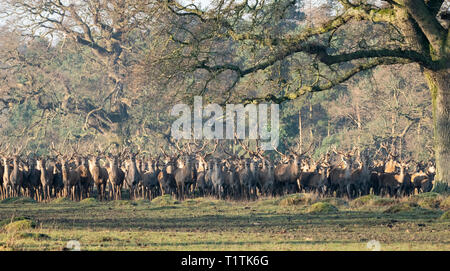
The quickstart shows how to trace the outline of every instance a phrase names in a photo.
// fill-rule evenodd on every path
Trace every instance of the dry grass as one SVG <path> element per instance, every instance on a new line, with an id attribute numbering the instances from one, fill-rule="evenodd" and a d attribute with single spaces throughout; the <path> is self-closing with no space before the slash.
<path id="1" fill-rule="evenodd" d="M 89 200 L 82 202 L 54 201 L 50 203 L 38 203 L 9 202 L 0 204 L 0 222 L 3 226 L 0 232 L 0 250 L 63 250 L 71 239 L 81 242 L 81 250 L 367 250 L 366 245 L 369 240 L 376 240 L 380 242 L 383 250 L 450 250 L 450 238 L 448 216 L 441 208 L 449 197 L 438 195 L 440 202 L 439 207 L 422 208 L 417 202 L 420 197 L 399 199 L 371 197 L 349 201 L 344 199 L 322 198 L 312 194 L 298 194 L 279 198 L 263 198 L 256 201 L 226 201 L 209 198 L 187 199 L 181 203 L 170 197 L 160 197 L 151 202 L 147 200 L 100 202 Z M 6 231 L 4 226 L 16 222 L 17 218 L 30 220 L 35 223 L 36 227 L 21 228 L 14 231 Z"/>

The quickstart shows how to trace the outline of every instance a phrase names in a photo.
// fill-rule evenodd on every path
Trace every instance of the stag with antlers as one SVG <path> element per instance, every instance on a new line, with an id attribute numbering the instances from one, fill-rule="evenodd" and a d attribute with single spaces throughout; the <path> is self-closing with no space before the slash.
<path id="1" fill-rule="evenodd" d="M 93 181 L 97 191 L 97 197 L 101 200 L 105 199 L 106 193 L 106 187 L 108 180 L 108 173 L 107 169 L 100 166 L 99 157 L 99 153 L 96 154 L 98 155 L 91 155 L 91 156 L 88 161 L 88 168 Z"/>
<path id="2" fill-rule="evenodd" d="M 298 187 L 298 183 L 297 180 L 300 176 L 301 172 L 300 168 L 301 160 L 307 152 L 308 153 L 312 148 L 314 144 L 313 141 L 305 152 L 300 153 L 301 144 L 299 142 L 295 150 L 291 148 L 288 151 L 288 155 L 282 153 L 273 145 L 274 149 L 281 157 L 281 163 L 276 166 L 274 171 L 275 175 L 275 179 L 278 192 L 280 194 L 295 192 Z"/>
<path id="3" fill-rule="evenodd" d="M 330 187 L 329 192 L 332 195 L 335 191 L 337 196 L 348 195 L 350 198 L 348 191 L 348 185 L 350 181 L 352 166 L 352 162 L 351 158 L 353 157 L 355 150 L 350 151 L 346 152 L 338 151 L 334 145 L 332 150 L 335 154 L 339 156 L 341 162 L 336 166 L 330 169 L 329 180 Z"/>
<path id="4" fill-rule="evenodd" d="M 23 187 L 24 178 L 24 174 L 19 164 L 20 160 L 19 156 L 23 149 L 26 144 L 24 144 L 12 153 L 8 152 L 9 148 L 9 144 L 6 148 L 7 154 L 3 156 L 4 167 L 3 176 L 3 187 L 4 195 L 8 197 L 16 197 L 20 195 Z M 9 163 L 12 160 L 13 163 L 12 170 Z"/>

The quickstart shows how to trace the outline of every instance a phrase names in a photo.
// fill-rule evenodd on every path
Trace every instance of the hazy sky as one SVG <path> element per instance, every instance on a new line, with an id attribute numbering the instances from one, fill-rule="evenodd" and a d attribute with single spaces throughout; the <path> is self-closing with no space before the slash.
<path id="1" fill-rule="evenodd" d="M 194 3 L 200 7 L 204 8 L 208 6 L 212 1 L 213 0 L 179 0 L 180 3 Z M 326 2 L 326 0 L 305 0 L 302 2 L 309 4 L 310 2 L 312 6 L 315 6 L 320 5 Z M 253 1 L 250 1 L 250 5 L 252 2 Z M 239 2 L 238 0 L 237 2 Z"/>
<path id="2" fill-rule="evenodd" d="M 179 2 L 183 4 L 194 3 L 199 7 L 203 9 L 207 8 L 208 6 L 213 0 L 179 0 Z M 312 6 L 323 4 L 327 0 L 303 0 L 305 4 L 306 3 L 311 3 Z M 1 10 L 5 9 L 3 8 L 4 2 L 1 0 L 0 1 L 0 10 Z M 0 26 L 5 24 L 5 20 L 1 18 L 0 19 Z M 250 3 L 252 2 L 251 0 Z"/>

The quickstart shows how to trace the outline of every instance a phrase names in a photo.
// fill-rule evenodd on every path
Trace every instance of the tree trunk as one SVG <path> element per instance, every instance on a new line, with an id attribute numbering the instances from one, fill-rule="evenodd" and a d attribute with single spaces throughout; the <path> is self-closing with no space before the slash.
<path id="1" fill-rule="evenodd" d="M 425 74 L 432 96 L 433 118 L 435 144 L 434 151 L 435 149 L 436 168 L 437 172 L 435 177 L 433 190 L 438 192 L 450 189 L 449 188 L 450 182 L 450 69 L 446 69 L 438 72 L 426 71 Z"/>

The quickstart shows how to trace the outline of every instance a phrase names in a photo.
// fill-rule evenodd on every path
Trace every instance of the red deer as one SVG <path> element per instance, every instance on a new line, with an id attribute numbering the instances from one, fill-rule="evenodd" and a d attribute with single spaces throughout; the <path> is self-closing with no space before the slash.
<path id="1" fill-rule="evenodd" d="M 224 181 L 226 189 L 225 189 L 227 194 L 229 198 L 236 199 L 240 198 L 240 184 L 237 170 L 236 165 L 233 161 L 227 160 L 225 161 L 224 162 L 225 166 L 224 171 Z"/>
<path id="2" fill-rule="evenodd" d="M 275 178 L 275 182 L 280 194 L 295 192 L 298 188 L 298 178 L 300 177 L 301 171 L 300 167 L 301 163 L 301 159 L 306 153 L 310 151 L 314 144 L 314 142 L 312 142 L 308 149 L 304 153 L 298 154 L 300 150 L 300 145 L 299 143 L 296 150 L 288 149 L 291 154 L 290 156 L 284 154 L 279 151 L 274 146 L 274 150 L 281 156 L 282 162 L 276 166 L 274 172 Z"/>
<path id="3" fill-rule="evenodd" d="M 7 197 L 15 197 L 19 196 L 21 191 L 24 179 L 23 171 L 19 167 L 19 155 L 24 146 L 23 144 L 22 147 L 15 151 L 10 160 L 8 157 L 3 157 L 4 166 L 3 177 L 3 183 L 4 195 Z M 12 169 L 10 167 L 9 161 L 12 160 L 13 164 Z M 9 144 L 6 149 L 7 151 L 9 148 Z M 12 156 L 9 154 L 8 152 L 8 156 Z"/>
<path id="4" fill-rule="evenodd" d="M 53 181 L 51 185 L 52 189 L 53 192 L 54 190 L 54 194 L 60 196 L 58 197 L 62 197 L 64 186 L 62 175 L 61 165 L 58 163 L 53 163 L 52 168 L 53 166 Z"/>
<path id="5" fill-rule="evenodd" d="M 213 162 L 211 177 L 212 187 L 212 193 L 218 198 L 222 199 L 224 196 L 224 189 L 225 179 L 223 169 L 221 163 L 216 159 L 214 159 Z"/>
<path id="6" fill-rule="evenodd" d="M 396 180 L 400 186 L 399 189 L 399 196 L 406 196 L 410 195 L 413 190 L 413 185 L 411 181 L 411 175 L 405 171 L 408 166 L 408 162 L 406 162 L 406 163 L 402 161 L 403 162 L 397 163 L 397 165 L 400 169 L 400 170 L 399 174 L 396 174 L 395 177 Z"/>
<path id="7" fill-rule="evenodd" d="M 172 158 L 168 156 L 167 155 L 163 161 L 165 163 L 162 165 L 157 164 L 159 165 L 157 166 L 161 166 L 158 176 L 158 180 L 160 187 L 161 194 L 163 195 L 176 193 L 176 182 L 174 176 L 174 158 Z"/>
<path id="8" fill-rule="evenodd" d="M 421 163 L 419 163 L 418 168 L 419 172 L 417 172 L 411 176 L 412 188 L 412 193 L 416 192 L 417 190 L 417 193 L 424 192 L 428 192 L 432 189 L 435 172 L 435 168 L 433 164 L 429 162 L 428 166 Z"/>
<path id="9" fill-rule="evenodd" d="M 368 168 L 368 158 L 364 156 L 362 159 L 358 153 L 355 163 L 359 166 L 351 172 L 351 177 L 346 181 L 348 181 L 346 186 L 347 190 L 347 194 L 350 199 L 354 197 L 368 194 L 370 191 L 370 172 Z"/>
<path id="10" fill-rule="evenodd" d="M 64 186 L 63 191 L 63 197 L 69 197 L 73 200 L 81 200 L 81 174 L 80 169 L 69 164 L 73 159 L 76 153 L 72 153 L 70 157 L 66 154 L 63 154 L 56 149 L 53 142 L 50 149 L 59 156 L 61 168 L 62 181 Z"/>
<path id="11" fill-rule="evenodd" d="M 244 159 L 243 161 L 242 159 L 238 170 L 238 176 L 240 185 L 241 197 L 244 198 L 244 196 L 247 200 L 250 196 L 250 189 L 249 183 L 250 181 L 253 177 L 252 173 L 250 169 L 250 160 L 248 159 Z"/>
<path id="12" fill-rule="evenodd" d="M 157 178 L 158 173 L 157 170 L 156 166 L 156 162 L 152 160 L 151 159 L 148 163 L 148 170 L 142 172 L 142 194 L 144 198 L 147 198 L 151 200 L 152 198 L 156 197 L 157 194 L 159 189 L 159 184 Z"/>
<path id="13" fill-rule="evenodd" d="M 177 168 L 174 173 L 174 177 L 176 182 L 177 190 L 177 198 L 180 200 L 184 200 L 186 195 L 186 192 L 189 191 L 189 187 L 192 182 L 192 167 L 191 158 L 188 156 L 186 156 L 184 161 L 180 159 L 178 160 L 178 164 Z"/>
<path id="14" fill-rule="evenodd" d="M 123 183 L 125 178 L 125 174 L 123 170 L 119 167 L 118 160 L 117 156 L 108 155 L 108 158 L 109 166 L 107 169 L 108 182 L 110 186 L 110 198 L 113 199 L 121 199 L 121 191 Z M 101 190 L 99 191 L 104 191 L 103 180 L 103 178 L 99 178 L 97 184 L 99 184 Z"/>
<path id="15" fill-rule="evenodd" d="M 12 188 L 12 196 L 15 197 L 19 196 L 20 194 L 23 183 L 24 177 L 23 172 L 19 167 L 19 156 L 14 154 L 13 159 L 13 169 L 10 176 L 9 181 Z"/>
<path id="16" fill-rule="evenodd" d="M 35 199 L 37 202 L 38 200 L 36 190 L 37 192 L 39 187 L 40 181 L 40 171 L 36 169 L 36 162 L 34 158 L 30 157 L 28 159 L 28 170 L 26 175 L 26 179 L 25 186 L 28 191 L 28 196 Z"/>
<path id="17" fill-rule="evenodd" d="M 142 177 L 140 175 L 136 165 L 136 154 L 130 154 L 129 158 L 126 162 L 125 166 L 126 170 L 125 175 L 125 179 L 128 189 L 129 189 L 130 199 L 136 197 L 136 188 L 140 181 Z"/>
<path id="18" fill-rule="evenodd" d="M 3 194 L 5 198 L 9 197 L 10 181 L 11 168 L 9 163 L 9 159 L 6 157 L 2 157 L 4 167 L 3 174 L 3 179 L 2 188 Z"/>
<path id="19" fill-rule="evenodd" d="M 343 153 L 338 151 L 333 147 L 333 152 L 339 155 L 341 161 L 337 166 L 330 169 L 329 177 L 330 195 L 336 192 L 336 196 L 341 196 L 345 194 L 349 195 L 347 194 L 347 184 L 351 176 L 351 166 L 352 168 L 351 162 L 352 152 Z"/>
<path id="20" fill-rule="evenodd" d="M 397 193 L 400 187 L 400 183 L 397 181 L 395 172 L 395 165 L 393 170 L 392 168 L 392 163 L 388 163 L 386 167 L 384 172 L 379 175 L 379 185 L 380 195 L 386 195 L 395 196 Z"/>
<path id="21" fill-rule="evenodd" d="M 77 158 L 76 161 L 76 171 L 78 171 L 80 175 L 80 180 L 81 192 L 80 190 L 81 199 L 90 197 L 91 188 L 94 184 L 92 176 L 89 169 L 87 159 L 85 158 Z"/>
<path id="22" fill-rule="evenodd" d="M 300 174 L 298 179 L 297 180 L 298 190 L 301 192 L 306 192 L 314 190 L 315 189 L 311 189 L 310 184 L 310 179 L 314 176 L 318 174 L 318 164 L 321 162 L 314 163 L 311 165 L 304 159 L 301 163 Z"/>
<path id="23" fill-rule="evenodd" d="M 42 193 L 40 200 L 41 201 L 45 201 L 50 199 L 51 195 L 51 191 L 53 183 L 54 175 L 54 170 L 53 166 L 46 166 L 46 159 L 44 158 L 40 158 L 37 160 L 37 164 L 36 168 L 40 171 L 40 186 Z"/>
<path id="24" fill-rule="evenodd" d="M 206 179 L 205 181 L 207 168 L 208 166 L 205 157 L 204 157 L 199 154 L 197 156 L 197 162 L 195 166 L 196 167 L 197 175 L 195 182 L 195 190 L 198 191 L 199 195 L 202 196 L 206 195 L 207 188 L 206 185 Z"/>
<path id="25" fill-rule="evenodd" d="M 319 161 L 311 167 L 310 166 L 309 172 L 303 170 L 299 179 L 299 190 L 304 191 L 310 192 L 314 191 L 320 194 L 325 194 L 328 186 L 328 173 L 329 165 L 326 159 L 322 159 Z"/>
<path id="26" fill-rule="evenodd" d="M 385 164 L 384 172 L 379 175 L 379 185 L 380 195 L 384 195 L 397 196 L 398 193 L 402 193 L 402 186 L 404 188 L 408 186 L 408 182 L 410 182 L 404 171 L 406 164 L 402 163 L 400 164 L 394 160 L 398 157 L 395 154 L 395 149 L 390 151 L 388 149 L 384 143 L 380 144 L 380 148 L 385 149 L 388 155 L 388 160 Z M 396 167 L 400 167 L 400 174 L 395 174 Z M 403 186 L 403 181 L 405 183 Z"/>
<path id="27" fill-rule="evenodd" d="M 260 170 L 259 181 L 259 185 L 261 192 L 261 194 L 267 196 L 269 195 L 274 196 L 274 189 L 275 179 L 274 170 L 274 166 L 272 161 L 262 157 L 262 166 Z"/>
<path id="28" fill-rule="evenodd" d="M 202 196 L 206 195 L 209 190 L 210 186 L 207 185 L 213 183 L 207 181 L 211 181 L 211 172 L 210 170 L 208 174 L 208 163 L 206 162 L 207 158 L 214 154 L 216 152 L 218 144 L 218 141 L 216 140 L 215 144 L 211 151 L 204 154 L 202 154 L 203 148 L 198 149 L 193 152 L 196 154 L 197 162 L 195 166 L 195 170 L 196 174 L 194 181 L 195 181 L 195 190 L 197 190 L 200 194 Z M 208 176 L 210 178 L 207 180 Z M 192 152 L 192 149 L 189 150 Z"/>
<path id="29" fill-rule="evenodd" d="M 385 165 L 384 167 L 384 162 L 381 160 L 376 160 L 372 162 L 373 166 L 371 168 L 369 180 L 369 184 L 374 194 L 380 194 L 380 186 L 381 188 L 380 181 L 380 177 L 381 175 L 384 171 Z"/>
<path id="30" fill-rule="evenodd" d="M 212 182 L 213 164 L 213 160 L 209 160 L 207 164 L 207 166 L 205 174 L 205 188 L 206 192 L 208 195 L 212 195 L 211 193 L 213 185 Z"/>
<path id="31" fill-rule="evenodd" d="M 0 160 L 0 175 L 2 179 L 1 178 L 0 189 L 0 199 L 4 199 L 3 183 L 4 169 L 4 165 L 2 165 L 3 158 L 1 159 Z"/>
<path id="32" fill-rule="evenodd" d="M 79 170 L 71 168 L 69 164 L 67 162 L 71 160 L 63 156 L 60 159 L 62 173 L 62 177 L 64 185 L 64 189 L 63 194 L 64 197 L 69 197 L 69 195 L 71 199 L 76 201 L 80 199 L 81 185 L 81 181 L 80 174 Z"/>

